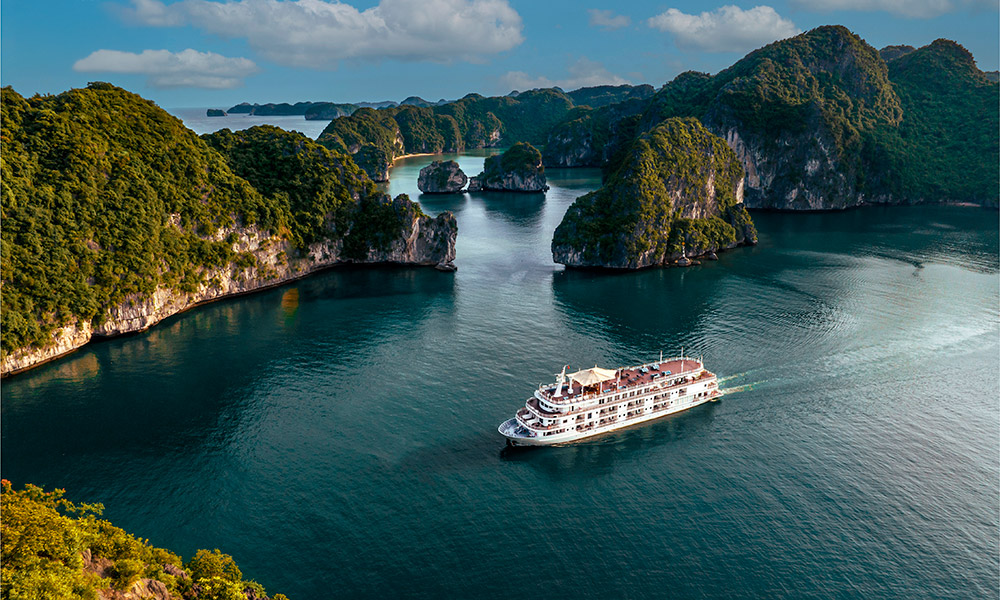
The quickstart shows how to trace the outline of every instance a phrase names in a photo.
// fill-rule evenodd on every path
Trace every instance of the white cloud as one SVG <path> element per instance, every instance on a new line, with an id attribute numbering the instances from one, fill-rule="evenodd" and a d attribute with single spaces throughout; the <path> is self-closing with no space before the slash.
<path id="1" fill-rule="evenodd" d="M 151 26 L 172 26 L 189 25 L 224 38 L 246 39 L 249 46 L 266 58 L 288 67 L 333 68 L 343 59 L 379 59 L 424 60 L 447 62 L 457 59 L 472 61 L 513 48 L 523 41 L 521 17 L 505 0 L 383 0 L 376 6 L 362 11 L 335 0 L 230 0 L 222 3 L 208 0 L 184 0 L 167 5 L 158 0 L 131 0 L 133 7 L 119 10 L 128 21 Z"/>
<path id="2" fill-rule="evenodd" d="M 997 3 L 993 0 L 794 0 L 795 4 L 804 8 L 821 11 L 847 10 L 866 11 L 882 11 L 905 17 L 916 18 L 932 18 L 964 8 L 979 10 L 997 9 Z"/>
<path id="3" fill-rule="evenodd" d="M 522 91 L 539 88 L 559 87 L 568 92 L 583 87 L 589 87 L 603 85 L 618 85 L 629 84 L 629 81 L 608 71 L 601 63 L 582 57 L 568 67 L 568 77 L 557 80 L 553 80 L 543 76 L 532 76 L 522 71 L 512 71 L 505 74 L 502 78 L 503 84 L 509 89 Z"/>
<path id="4" fill-rule="evenodd" d="M 259 71 L 255 62 L 245 58 L 231 58 L 209 52 L 200 52 L 190 49 L 175 53 L 165 50 L 145 50 L 139 54 L 114 50 L 100 49 L 73 64 L 73 70 L 80 72 L 99 72 L 146 75 L 150 86 L 158 88 L 190 87 L 216 89 L 229 89 L 241 86 L 244 78 Z"/>
<path id="5" fill-rule="evenodd" d="M 589 9 L 590 19 L 589 21 L 590 25 L 604 28 L 610 30 L 622 28 L 628 26 L 631 22 L 630 17 L 623 15 L 616 15 L 610 10 Z"/>
<path id="6" fill-rule="evenodd" d="M 783 18 L 770 6 L 758 6 L 745 11 L 736 6 L 722 6 L 711 12 L 703 12 L 699 15 L 691 15 L 672 8 L 647 20 L 649 26 L 672 34 L 678 47 L 714 52 L 743 52 L 757 48 L 771 42 L 798 34 L 800 30 L 789 20 Z"/>

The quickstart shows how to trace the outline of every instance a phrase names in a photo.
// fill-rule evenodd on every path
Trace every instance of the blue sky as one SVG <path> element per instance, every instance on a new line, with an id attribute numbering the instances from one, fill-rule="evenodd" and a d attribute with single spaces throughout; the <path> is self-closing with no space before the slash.
<path id="1" fill-rule="evenodd" d="M 345 0 L 63 0 L 59 2 L 6 1 L 0 5 L 0 82 L 25 95 L 60 92 L 95 80 L 110 81 L 167 107 L 210 106 L 225 108 L 241 101 L 260 102 L 399 100 L 411 95 L 453 99 L 470 92 L 492 95 L 555 84 L 570 89 L 587 85 L 634 83 L 661 85 L 686 69 L 716 73 L 758 46 L 825 24 L 845 25 L 877 49 L 889 44 L 925 45 L 940 37 L 956 40 L 972 52 L 982 70 L 997 70 L 1000 51 L 1000 18 L 997 0 L 797 0 L 743 3 L 675 1 L 577 2 L 550 0 Z"/>

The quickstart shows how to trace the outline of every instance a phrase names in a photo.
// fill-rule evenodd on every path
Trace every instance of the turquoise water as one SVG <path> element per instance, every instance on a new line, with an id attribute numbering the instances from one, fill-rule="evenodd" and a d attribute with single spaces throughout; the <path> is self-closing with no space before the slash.
<path id="1" fill-rule="evenodd" d="M 421 197 L 415 189 L 416 171 L 435 157 L 416 157 L 394 168 L 391 193 L 408 192 L 430 213 L 452 209 L 459 221 L 457 274 L 426 269 L 335 269 L 288 286 L 191 310 L 139 335 L 107 341 L 3 383 L 1 474 L 15 482 L 64 487 L 74 500 L 102 502 L 111 521 L 189 558 L 197 548 L 219 548 L 235 556 L 246 576 L 298 600 L 314 598 L 508 598 L 528 595 L 549 598 L 993 598 L 998 587 L 1000 282 L 997 213 L 962 207 L 907 207 L 809 215 L 755 214 L 761 242 L 699 267 L 620 274 L 564 270 L 550 261 L 550 235 L 572 199 L 599 184 L 596 171 L 551 170 L 548 194 Z M 618 366 L 681 348 L 703 357 L 731 392 L 721 402 L 576 446 L 508 452 L 495 428 L 562 367 Z M 467 173 L 478 173 L 481 154 L 458 157 Z"/>

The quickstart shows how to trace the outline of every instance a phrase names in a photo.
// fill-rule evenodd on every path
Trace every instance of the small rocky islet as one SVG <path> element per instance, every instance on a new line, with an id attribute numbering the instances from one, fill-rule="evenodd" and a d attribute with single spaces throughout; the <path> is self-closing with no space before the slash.
<path id="1" fill-rule="evenodd" d="M 440 194 L 459 193 L 463 191 L 469 179 L 455 160 L 447 161 L 434 161 L 429 165 L 421 169 L 418 176 L 417 186 L 421 193 L 430 194 Z"/>
<path id="2" fill-rule="evenodd" d="M 514 145 L 501 154 L 488 157 L 484 163 L 484 170 L 470 181 L 469 191 L 502 191 L 531 193 L 548 191 L 549 187 L 547 183 L 541 153 L 533 145 L 521 142 Z"/>
<path id="3" fill-rule="evenodd" d="M 518 143 L 499 155 L 487 157 L 484 163 L 484 171 L 469 179 L 456 161 L 434 161 L 419 171 L 417 186 L 422 193 L 437 194 L 490 191 L 534 193 L 548 191 L 541 153 L 532 145 L 525 143 Z M 468 182 L 468 190 L 464 189 Z"/>

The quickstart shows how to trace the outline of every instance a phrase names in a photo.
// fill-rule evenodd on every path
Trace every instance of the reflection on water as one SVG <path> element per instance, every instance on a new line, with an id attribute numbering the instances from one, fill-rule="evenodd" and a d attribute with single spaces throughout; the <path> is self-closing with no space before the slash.
<path id="1" fill-rule="evenodd" d="M 285 324 L 289 324 L 294 318 L 299 305 L 299 291 L 297 287 L 292 287 L 284 292 L 281 298 L 281 304 L 284 315 L 284 320 Z"/>
<path id="2" fill-rule="evenodd" d="M 286 286 L 199 307 L 173 317 L 146 332 L 91 344 L 62 360 L 34 369 L 29 376 L 4 382 L 3 409 L 6 458 L 43 444 L 72 462 L 108 459 L 108 453 L 143 453 L 147 447 L 180 451 L 231 443 L 242 435 L 240 413 L 255 411 L 261 396 L 282 388 L 283 377 L 330 371 L 330 363 L 354 356 L 364 356 L 366 348 L 419 327 L 421 321 L 449 307 L 453 277 L 425 268 L 332 269 Z M 44 456 L 29 452 L 19 461 L 4 460 L 5 475 L 43 483 L 48 478 L 28 475 L 43 471 Z M 60 485 L 90 487 L 74 475 L 68 475 Z M 52 421 L 47 405 L 59 411 L 65 419 Z M 338 309 L 327 312 L 325 303 L 333 303 Z M 419 303 L 407 299 L 419 295 Z M 16 429 L 5 426 L 16 421 Z"/>
<path id="3" fill-rule="evenodd" d="M 459 194 L 420 194 L 415 197 L 411 197 L 411 200 L 418 200 L 423 211 L 429 214 L 435 215 L 445 211 L 449 211 L 457 215 L 461 213 L 468 201 L 468 195 L 464 193 Z"/>
<path id="4" fill-rule="evenodd" d="M 494 192 L 477 192 L 468 194 L 472 201 L 478 201 L 483 204 L 487 217 L 497 217 L 503 219 L 512 224 L 524 227 L 537 227 L 541 224 L 543 211 L 546 203 L 545 193 Z"/>
<path id="5" fill-rule="evenodd" d="M 573 327 L 595 328 L 605 337 L 618 341 L 624 346 L 655 352 L 663 348 L 668 354 L 684 347 L 694 354 L 705 350 L 692 335 L 703 318 L 713 310 L 713 300 L 725 287 L 726 271 L 715 264 L 701 270 L 662 269 L 633 272 L 606 272 L 569 269 L 552 274 L 552 289 L 556 306 Z"/>
<path id="6" fill-rule="evenodd" d="M 973 207 L 920 206 L 916 207 L 869 207 L 841 212 L 798 214 L 753 212 L 752 217 L 764 233 L 761 239 L 762 245 L 790 248 L 807 248 L 820 252 L 834 251 L 847 256 L 868 256 L 905 262 L 918 267 L 927 262 L 958 263 L 966 268 L 993 274 L 1000 269 L 1000 241 L 997 228 L 997 210 Z"/>
<path id="7" fill-rule="evenodd" d="M 592 191 L 596 188 L 601 179 L 601 170 L 598 168 L 546 168 L 545 173 L 548 184 L 553 187 L 558 187 L 570 190 L 579 191 L 579 195 Z"/>

